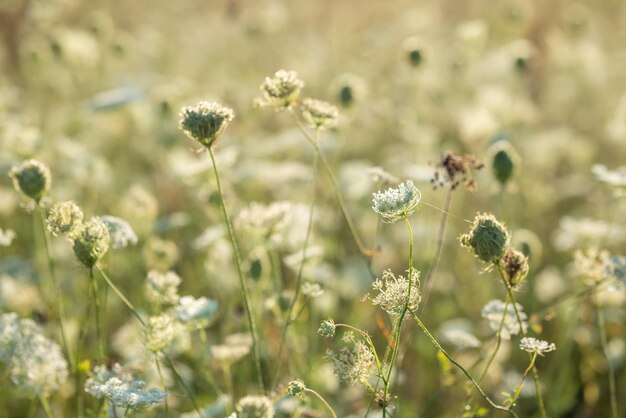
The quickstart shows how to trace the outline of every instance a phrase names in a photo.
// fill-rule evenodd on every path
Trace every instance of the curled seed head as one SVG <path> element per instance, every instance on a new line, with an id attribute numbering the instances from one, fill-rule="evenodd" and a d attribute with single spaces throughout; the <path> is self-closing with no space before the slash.
<path id="1" fill-rule="evenodd" d="M 475 255 L 483 262 L 490 263 L 500 260 L 504 254 L 509 243 L 509 233 L 503 224 L 498 221 L 492 214 L 484 213 L 486 214 L 479 214 L 475 217 L 474 222 L 470 231 L 460 237 L 461 245 L 472 249 Z"/>
<path id="2" fill-rule="evenodd" d="M 328 320 L 322 321 L 318 330 L 318 334 L 326 338 L 333 337 L 335 333 L 336 327 L 334 320 L 329 318 Z"/>
<path id="3" fill-rule="evenodd" d="M 296 398 L 302 398 L 304 395 L 306 391 L 306 387 L 304 383 L 300 380 L 299 379 L 297 380 L 291 381 L 288 386 L 287 391 L 288 395 L 289 395 Z"/>
<path id="4" fill-rule="evenodd" d="M 91 268 L 102 258 L 109 248 L 109 233 L 105 224 L 99 218 L 91 218 L 90 220 L 74 230 L 70 236 L 73 243 L 73 249 L 76 256 L 81 263 L 86 267 Z"/>
<path id="5" fill-rule="evenodd" d="M 45 165 L 37 160 L 31 159 L 24 162 L 18 166 L 11 169 L 10 173 L 15 189 L 38 203 L 50 188 L 51 180 L 51 176 L 49 168 Z"/>

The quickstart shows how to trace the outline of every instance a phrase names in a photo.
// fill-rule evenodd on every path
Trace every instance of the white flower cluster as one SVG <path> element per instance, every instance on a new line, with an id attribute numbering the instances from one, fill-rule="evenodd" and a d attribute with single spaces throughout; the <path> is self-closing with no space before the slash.
<path id="1" fill-rule="evenodd" d="M 332 361 L 335 373 L 344 384 L 353 385 L 364 380 L 374 372 L 375 368 L 375 357 L 368 345 L 361 340 L 357 340 L 352 333 L 348 332 L 343 336 L 342 340 L 346 345 L 340 349 L 337 353 L 331 350 L 327 350 L 327 357 Z"/>
<path id="2" fill-rule="evenodd" d="M 68 373 L 67 363 L 58 344 L 46 338 L 41 328 L 30 319 L 21 319 L 14 313 L 8 313 L 0 316 L 0 361 L 6 364 L 6 368 L 12 380 L 24 394 L 31 396 L 45 397 L 57 390 L 66 382 Z"/>
<path id="3" fill-rule="evenodd" d="M 373 194 L 373 210 L 382 216 L 383 220 L 388 223 L 394 223 L 411 214 L 414 212 L 421 199 L 421 192 L 414 186 L 413 181 L 409 180 L 401 184 L 396 188 L 389 188 L 384 191 L 380 191 Z"/>
<path id="4" fill-rule="evenodd" d="M 613 170 L 609 170 L 606 166 L 602 165 L 595 165 L 592 167 L 592 171 L 596 178 L 598 180 L 614 188 L 617 195 L 626 192 L 626 167 L 620 167 Z"/>
<path id="5" fill-rule="evenodd" d="M 249 354 L 251 350 L 252 342 L 251 338 L 249 334 L 233 334 L 228 336 L 227 336 L 223 344 L 218 344 L 210 346 L 210 353 L 212 358 L 216 361 L 223 364 L 232 364 Z"/>
<path id="6" fill-rule="evenodd" d="M 303 100 L 302 105 L 302 114 L 304 119 L 314 128 L 322 130 L 330 128 L 336 125 L 338 121 L 339 113 L 337 108 L 328 102 L 308 98 Z"/>
<path id="7" fill-rule="evenodd" d="M 156 270 L 153 270 L 148 273 L 146 283 L 146 296 L 151 302 L 163 305 L 173 305 L 179 302 L 178 288 L 182 280 L 175 272 L 171 271 L 163 273 Z"/>
<path id="8" fill-rule="evenodd" d="M 254 202 L 248 207 L 241 211 L 237 219 L 238 226 L 242 228 L 264 237 L 271 237 L 282 232 L 291 220 L 292 203 L 284 201 L 277 201 L 266 205 Z"/>
<path id="9" fill-rule="evenodd" d="M 174 322 L 171 316 L 163 313 L 162 315 L 150 317 L 142 333 L 142 337 L 144 344 L 148 350 L 156 353 L 162 350 L 171 343 L 174 338 L 175 334 Z"/>
<path id="10" fill-rule="evenodd" d="M 413 269 L 411 276 L 411 281 L 403 276 L 395 276 L 389 269 L 383 272 L 382 280 L 377 278 L 373 283 L 372 288 L 379 292 L 372 300 L 372 303 L 379 306 L 388 313 L 392 315 L 400 315 L 408 301 L 408 307 L 409 311 L 415 311 L 417 308 L 421 299 L 419 291 L 419 281 L 420 271 Z"/>
<path id="11" fill-rule="evenodd" d="M 213 322 L 217 315 L 218 309 L 218 301 L 204 297 L 197 298 L 197 299 L 192 296 L 185 296 L 180 299 L 179 304 L 176 308 L 176 316 L 179 321 L 183 323 L 199 329 L 208 327 Z"/>
<path id="12" fill-rule="evenodd" d="M 117 363 L 112 370 L 108 370 L 103 366 L 94 367 L 93 375 L 85 382 L 85 391 L 97 398 L 107 398 L 111 402 L 113 406 L 125 408 L 132 410 L 140 410 L 151 405 L 161 402 L 168 394 L 155 388 L 151 388 L 144 390 L 145 383 L 140 380 L 134 380 L 132 376 L 129 372 L 123 370 Z"/>
<path id="13" fill-rule="evenodd" d="M 532 337 L 522 338 L 520 342 L 520 349 L 531 353 L 535 353 L 543 356 L 544 353 L 550 352 L 556 350 L 556 345 L 553 343 L 549 343 L 546 341 L 537 339 Z"/>
<path id="14" fill-rule="evenodd" d="M 274 410 L 272 402 L 267 396 L 245 396 L 238 401 L 236 408 L 239 418 L 274 418 Z"/>
<path id="15" fill-rule="evenodd" d="M 106 215 L 98 217 L 106 226 L 109 232 L 110 241 L 112 249 L 119 249 L 127 247 L 129 245 L 136 245 L 138 241 L 138 238 L 135 232 L 128 222 L 118 217 Z"/>
<path id="16" fill-rule="evenodd" d="M 515 309 L 511 303 L 506 304 L 506 312 L 505 309 L 505 303 L 497 298 L 488 302 L 481 310 L 481 316 L 489 321 L 489 325 L 491 329 L 497 332 L 502 324 L 502 327 L 500 333 L 500 337 L 505 340 L 510 340 L 512 335 L 516 335 L 520 333 L 520 326 L 515 313 Z M 518 303 L 516 306 L 525 332 L 528 327 L 527 320 L 527 316 L 523 309 L 522 305 Z"/>
<path id="17" fill-rule="evenodd" d="M 295 71 L 280 70 L 275 73 L 273 77 L 266 77 L 260 89 L 263 93 L 263 99 L 257 101 L 257 103 L 263 106 L 272 106 L 278 109 L 286 108 L 294 104 L 297 99 L 304 84 Z"/>

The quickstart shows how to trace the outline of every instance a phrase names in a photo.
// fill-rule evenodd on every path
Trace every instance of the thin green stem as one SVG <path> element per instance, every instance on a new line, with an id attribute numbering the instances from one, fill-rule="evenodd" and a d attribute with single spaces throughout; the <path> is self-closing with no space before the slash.
<path id="1" fill-rule="evenodd" d="M 216 179 L 217 189 L 220 198 L 222 210 L 230 240 L 232 247 L 235 263 L 240 283 L 241 290 L 244 301 L 246 313 L 252 341 L 256 371 L 259 389 L 263 393 L 265 393 L 265 388 L 263 380 L 263 374 L 261 364 L 261 358 L 256 325 L 254 319 L 251 308 L 250 300 L 241 264 L 241 259 L 239 249 L 231 219 L 229 215 L 221 186 L 220 177 L 212 148 L 207 147 L 210 156 L 214 173 Z"/>
<path id="2" fill-rule="evenodd" d="M 396 325 L 394 340 L 393 339 L 394 345 L 392 350 L 386 378 L 385 377 L 383 398 L 385 401 L 388 397 L 391 375 L 398 355 L 401 331 L 403 320 L 410 306 L 413 280 L 413 235 L 411 225 L 407 216 L 404 216 L 404 220 L 407 226 L 409 238 L 409 249 L 408 262 L 409 266 L 408 273 L 408 282 L 409 280 L 407 298 Z M 387 414 L 387 408 L 383 408 L 383 418 L 386 418 Z"/>
<path id="3" fill-rule="evenodd" d="M 537 352 L 534 352 L 528 367 L 525 370 L 522 376 L 520 383 L 516 388 L 513 396 L 510 401 L 510 405 L 515 405 L 520 395 L 526 378 L 528 374 L 534 367 L 538 354 Z"/>
<path id="4" fill-rule="evenodd" d="M 165 413 L 167 418 L 171 417 L 170 416 L 167 394 L 167 386 L 165 382 L 163 374 L 161 369 L 160 362 L 158 358 L 158 354 L 155 354 L 155 361 L 162 388 L 163 386 L 163 390 L 166 394 L 166 395 L 164 399 Z"/>
<path id="5" fill-rule="evenodd" d="M 130 407 L 127 407 L 125 410 L 122 418 L 126 418 L 131 416 L 130 415 L 133 413 L 130 413 Z"/>
<path id="6" fill-rule="evenodd" d="M 99 294 L 97 280 L 93 273 L 93 268 L 89 268 L 89 279 L 92 289 L 92 294 L 94 298 L 95 322 L 96 334 L 96 338 L 98 350 L 99 361 L 103 364 L 105 357 L 104 342 L 101 328 L 100 307 Z"/>
<path id="7" fill-rule="evenodd" d="M 100 267 L 96 267 L 109 286 L 126 305 L 130 309 L 132 313 L 140 323 L 142 326 L 146 326 L 144 321 L 139 314 L 132 304 L 124 295 L 120 290 L 112 281 L 106 273 Z"/>
<path id="8" fill-rule="evenodd" d="M 496 265 L 503 283 L 507 291 L 508 297 L 512 304 L 519 327 L 523 337 L 527 337 L 527 332 L 520 315 L 512 288 L 508 282 L 500 264 L 496 262 Z M 535 393 L 542 418 L 546 418 L 548 417 L 545 405 L 541 391 L 541 384 L 536 367 L 532 367 L 532 375 L 535 385 Z M 529 361 L 532 359 L 532 354 L 528 352 Z"/>
<path id="9" fill-rule="evenodd" d="M 65 309 L 62 295 L 63 293 L 59 282 L 56 276 L 56 271 L 53 259 L 50 252 L 47 231 L 46 231 L 44 214 L 43 210 L 38 203 L 35 211 L 39 212 L 41 229 L 43 238 L 44 251 L 47 259 L 49 274 L 54 288 L 56 305 L 59 317 L 60 332 L 64 351 L 65 351 L 72 371 L 74 370 L 76 365 L 73 354 L 69 347 L 65 329 Z"/>
<path id="10" fill-rule="evenodd" d="M 47 417 L 48 418 L 54 418 L 54 415 L 46 398 L 44 397 L 40 397 L 40 402 L 45 413 Z"/>
<path id="11" fill-rule="evenodd" d="M 610 357 L 609 356 L 607 338 L 605 316 L 602 307 L 596 305 L 598 326 L 600 334 L 600 342 L 607 366 L 608 370 L 609 392 L 612 418 L 618 418 L 617 392 L 616 387 L 616 380 L 614 367 Z"/>
<path id="12" fill-rule="evenodd" d="M 463 372 L 481 395 L 489 404 L 489 405 L 495 409 L 504 411 L 516 417 L 518 416 L 512 409 L 499 405 L 489 398 L 479 384 L 464 367 L 457 362 L 447 353 L 414 312 L 410 312 L 412 316 L 422 330 L 427 336 L 433 345 L 451 362 Z"/>
<path id="13" fill-rule="evenodd" d="M 164 357 L 166 363 L 174 375 L 176 379 L 183 388 L 188 395 L 195 411 L 198 414 L 199 418 L 203 418 L 203 414 L 201 412 L 197 403 L 195 395 L 191 389 L 187 384 L 182 378 L 176 369 L 170 357 L 166 353 L 162 353 Z"/>
<path id="14" fill-rule="evenodd" d="M 351 234 L 360 253 L 368 260 L 371 256 L 371 252 L 364 245 L 361 239 L 354 222 L 348 210 L 342 194 L 340 190 L 339 183 L 325 155 L 319 146 L 318 142 L 315 139 L 302 123 L 293 109 L 294 108 L 289 108 L 289 112 L 296 124 L 298 128 L 309 142 L 310 142 L 328 174 L 331 180 L 333 191 L 340 207 L 342 213 L 348 225 Z"/>
<path id="15" fill-rule="evenodd" d="M 331 406 L 328 403 L 319 393 L 312 389 L 306 388 L 305 391 L 314 395 L 324 404 L 331 414 L 333 418 L 337 418 L 337 416 L 335 412 Z"/>
<path id="16" fill-rule="evenodd" d="M 302 258 L 295 281 L 295 287 L 294 296 L 290 304 L 287 314 L 285 324 L 283 328 L 278 352 L 275 376 L 272 383 L 272 388 L 276 385 L 280 376 L 280 371 L 282 363 L 282 356 L 286 342 L 288 329 L 294 320 L 292 316 L 301 290 L 302 278 L 309 243 L 312 230 L 316 197 L 316 191 L 318 167 L 318 157 L 315 153 L 312 166 L 313 166 L 312 196 L 309 209 L 309 214 L 306 233 L 304 239 L 302 250 Z"/>

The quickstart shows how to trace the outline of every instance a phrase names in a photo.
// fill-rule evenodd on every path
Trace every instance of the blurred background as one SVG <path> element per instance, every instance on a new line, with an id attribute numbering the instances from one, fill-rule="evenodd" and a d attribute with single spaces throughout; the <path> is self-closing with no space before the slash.
<path id="1" fill-rule="evenodd" d="M 274 365 L 285 301 L 292 296 L 311 197 L 313 151 L 287 114 L 253 106 L 263 79 L 280 69 L 295 70 L 306 84 L 301 95 L 326 100 L 341 109 L 339 126 L 323 134 L 320 142 L 334 169 L 362 239 L 374 253 L 369 269 L 356 247 L 338 207 L 327 176 L 320 171 L 313 237 L 303 277 L 324 287 L 324 295 L 311 300 L 293 330 L 280 384 L 298 376 L 325 396 L 341 416 L 363 416 L 368 397 L 363 388 L 340 385 L 323 353 L 338 343 L 315 335 L 320 320 L 329 317 L 368 330 L 382 351 L 390 319 L 362 298 L 383 270 L 406 271 L 407 238 L 404 225 L 381 225 L 371 207 L 371 194 L 384 186 L 370 169 L 378 166 L 400 180 L 413 179 L 425 204 L 411 217 L 415 238 L 415 264 L 424 275 L 431 263 L 447 190 L 430 183 L 445 151 L 474 155 L 485 167 L 472 173 L 476 192 L 461 185 L 453 191 L 442 257 L 433 292 L 421 315 L 427 326 L 442 339 L 448 326 L 462 327 L 484 343 L 481 349 L 447 348 L 467 366 L 488 353 L 494 336 L 479 311 L 490 299 L 506 297 L 501 283 L 457 243 L 477 212 L 491 212 L 507 224 L 516 245 L 529 253 L 530 273 L 518 300 L 530 317 L 532 332 L 557 345 L 557 351 L 537 360 L 550 417 L 609 417 L 607 361 L 601 348 L 595 308 L 599 304 L 606 314 L 609 360 L 616 370 L 618 394 L 626 390 L 624 285 L 613 285 L 582 294 L 589 284 L 573 266 L 575 251 L 599 246 L 614 254 L 624 253 L 626 238 L 626 203 L 592 173 L 597 163 L 611 170 L 626 164 L 626 3 L 620 0 L 558 1 L 259 0 L 161 1 L 0 0 L 0 174 L 27 158 L 36 158 L 51 167 L 53 182 L 50 200 L 74 199 L 89 216 L 109 214 L 125 218 L 140 236 L 138 245 L 108 254 L 105 268 L 138 308 L 149 311 L 142 287 L 149 269 L 174 270 L 182 277 L 181 293 L 218 299 L 221 317 L 207 331 L 208 344 L 182 347 L 175 357 L 205 406 L 219 399 L 204 377 L 194 375 L 199 352 L 247 328 L 209 159 L 177 129 L 179 107 L 213 99 L 234 109 L 236 117 L 215 147 L 230 210 L 235 217 L 253 202 L 290 201 L 290 221 L 271 247 L 242 228 L 238 230 L 254 296 L 255 315 L 261 324 L 265 367 Z M 0 247 L 0 312 L 15 311 L 54 330 L 56 317 L 51 298 L 40 286 L 31 217 L 6 174 L 0 176 L 0 228 L 16 231 L 12 245 Z M 403 347 L 396 391 L 398 417 L 462 417 L 467 388 L 462 377 L 437 363 L 435 350 L 412 323 Z M 129 314 L 117 299 L 109 297 L 107 331 L 110 357 L 154 377 Z M 56 239 L 53 248 L 67 300 L 70 323 L 75 338 L 86 300 L 88 280 L 64 240 Z M 515 385 L 527 364 L 515 341 L 505 342 L 484 385 L 495 399 Z M 0 416 L 27 416 L 28 404 L 5 379 L 0 392 Z M 233 364 L 234 400 L 254 391 L 254 380 L 248 359 Z M 495 151 L 505 146 L 514 163 L 514 174 L 502 183 L 492 169 Z M 68 387 L 53 403 L 60 416 L 71 416 L 76 388 Z M 521 417 L 537 414 L 530 380 L 530 393 L 517 404 Z M 270 276 L 279 275 L 284 290 L 276 294 Z M 224 388 L 223 367 L 214 364 L 218 385 Z M 192 410 L 181 394 L 176 411 Z M 322 410 L 311 401 L 310 416 L 323 416 Z M 147 416 L 164 416 L 161 408 L 153 408 Z"/>

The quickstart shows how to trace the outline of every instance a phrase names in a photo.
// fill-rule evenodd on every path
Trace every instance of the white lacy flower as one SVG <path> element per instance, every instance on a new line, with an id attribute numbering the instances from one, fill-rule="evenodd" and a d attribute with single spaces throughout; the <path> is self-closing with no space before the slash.
<path id="1" fill-rule="evenodd" d="M 544 353 L 550 352 L 556 350 L 556 345 L 553 343 L 549 343 L 546 341 L 537 339 L 532 337 L 522 338 L 520 342 L 520 349 L 532 353 L 536 353 L 543 356 Z"/>
<path id="2" fill-rule="evenodd" d="M 373 210 L 382 216 L 384 221 L 388 223 L 394 223 L 413 213 L 421 199 L 421 192 L 414 186 L 413 181 L 409 180 L 404 183 L 402 183 L 396 188 L 389 188 L 384 191 L 380 191 L 373 194 Z"/>
<path id="3" fill-rule="evenodd" d="M 163 273 L 153 270 L 148 273 L 146 283 L 146 296 L 151 302 L 166 305 L 173 305 L 179 302 L 178 287 L 182 280 L 175 272 L 171 271 Z"/>
<path id="4" fill-rule="evenodd" d="M 129 245 L 134 245 L 138 243 L 138 238 L 135 232 L 128 222 L 120 218 L 108 215 L 99 217 L 99 218 L 106 226 L 109 231 L 110 242 L 113 249 L 119 249 L 127 247 Z"/>
<path id="5" fill-rule="evenodd" d="M 500 335 L 503 340 L 510 340 L 512 335 L 516 335 L 520 333 L 520 326 L 516 316 L 514 306 L 510 303 L 506 305 L 506 312 L 505 309 L 505 303 L 500 300 L 495 299 L 488 302 L 481 310 L 481 316 L 489 321 L 490 328 L 497 332 L 502 324 Z M 517 309 L 525 332 L 528 328 L 527 319 L 527 315 L 524 313 L 522 305 L 516 304 Z"/>
<path id="6" fill-rule="evenodd" d="M 197 299 L 192 296 L 185 296 L 180 298 L 179 305 L 176 309 L 176 313 L 177 319 L 183 323 L 192 325 L 197 328 L 204 328 L 210 325 L 217 315 L 218 307 L 218 301 L 204 297 L 201 297 Z"/>

